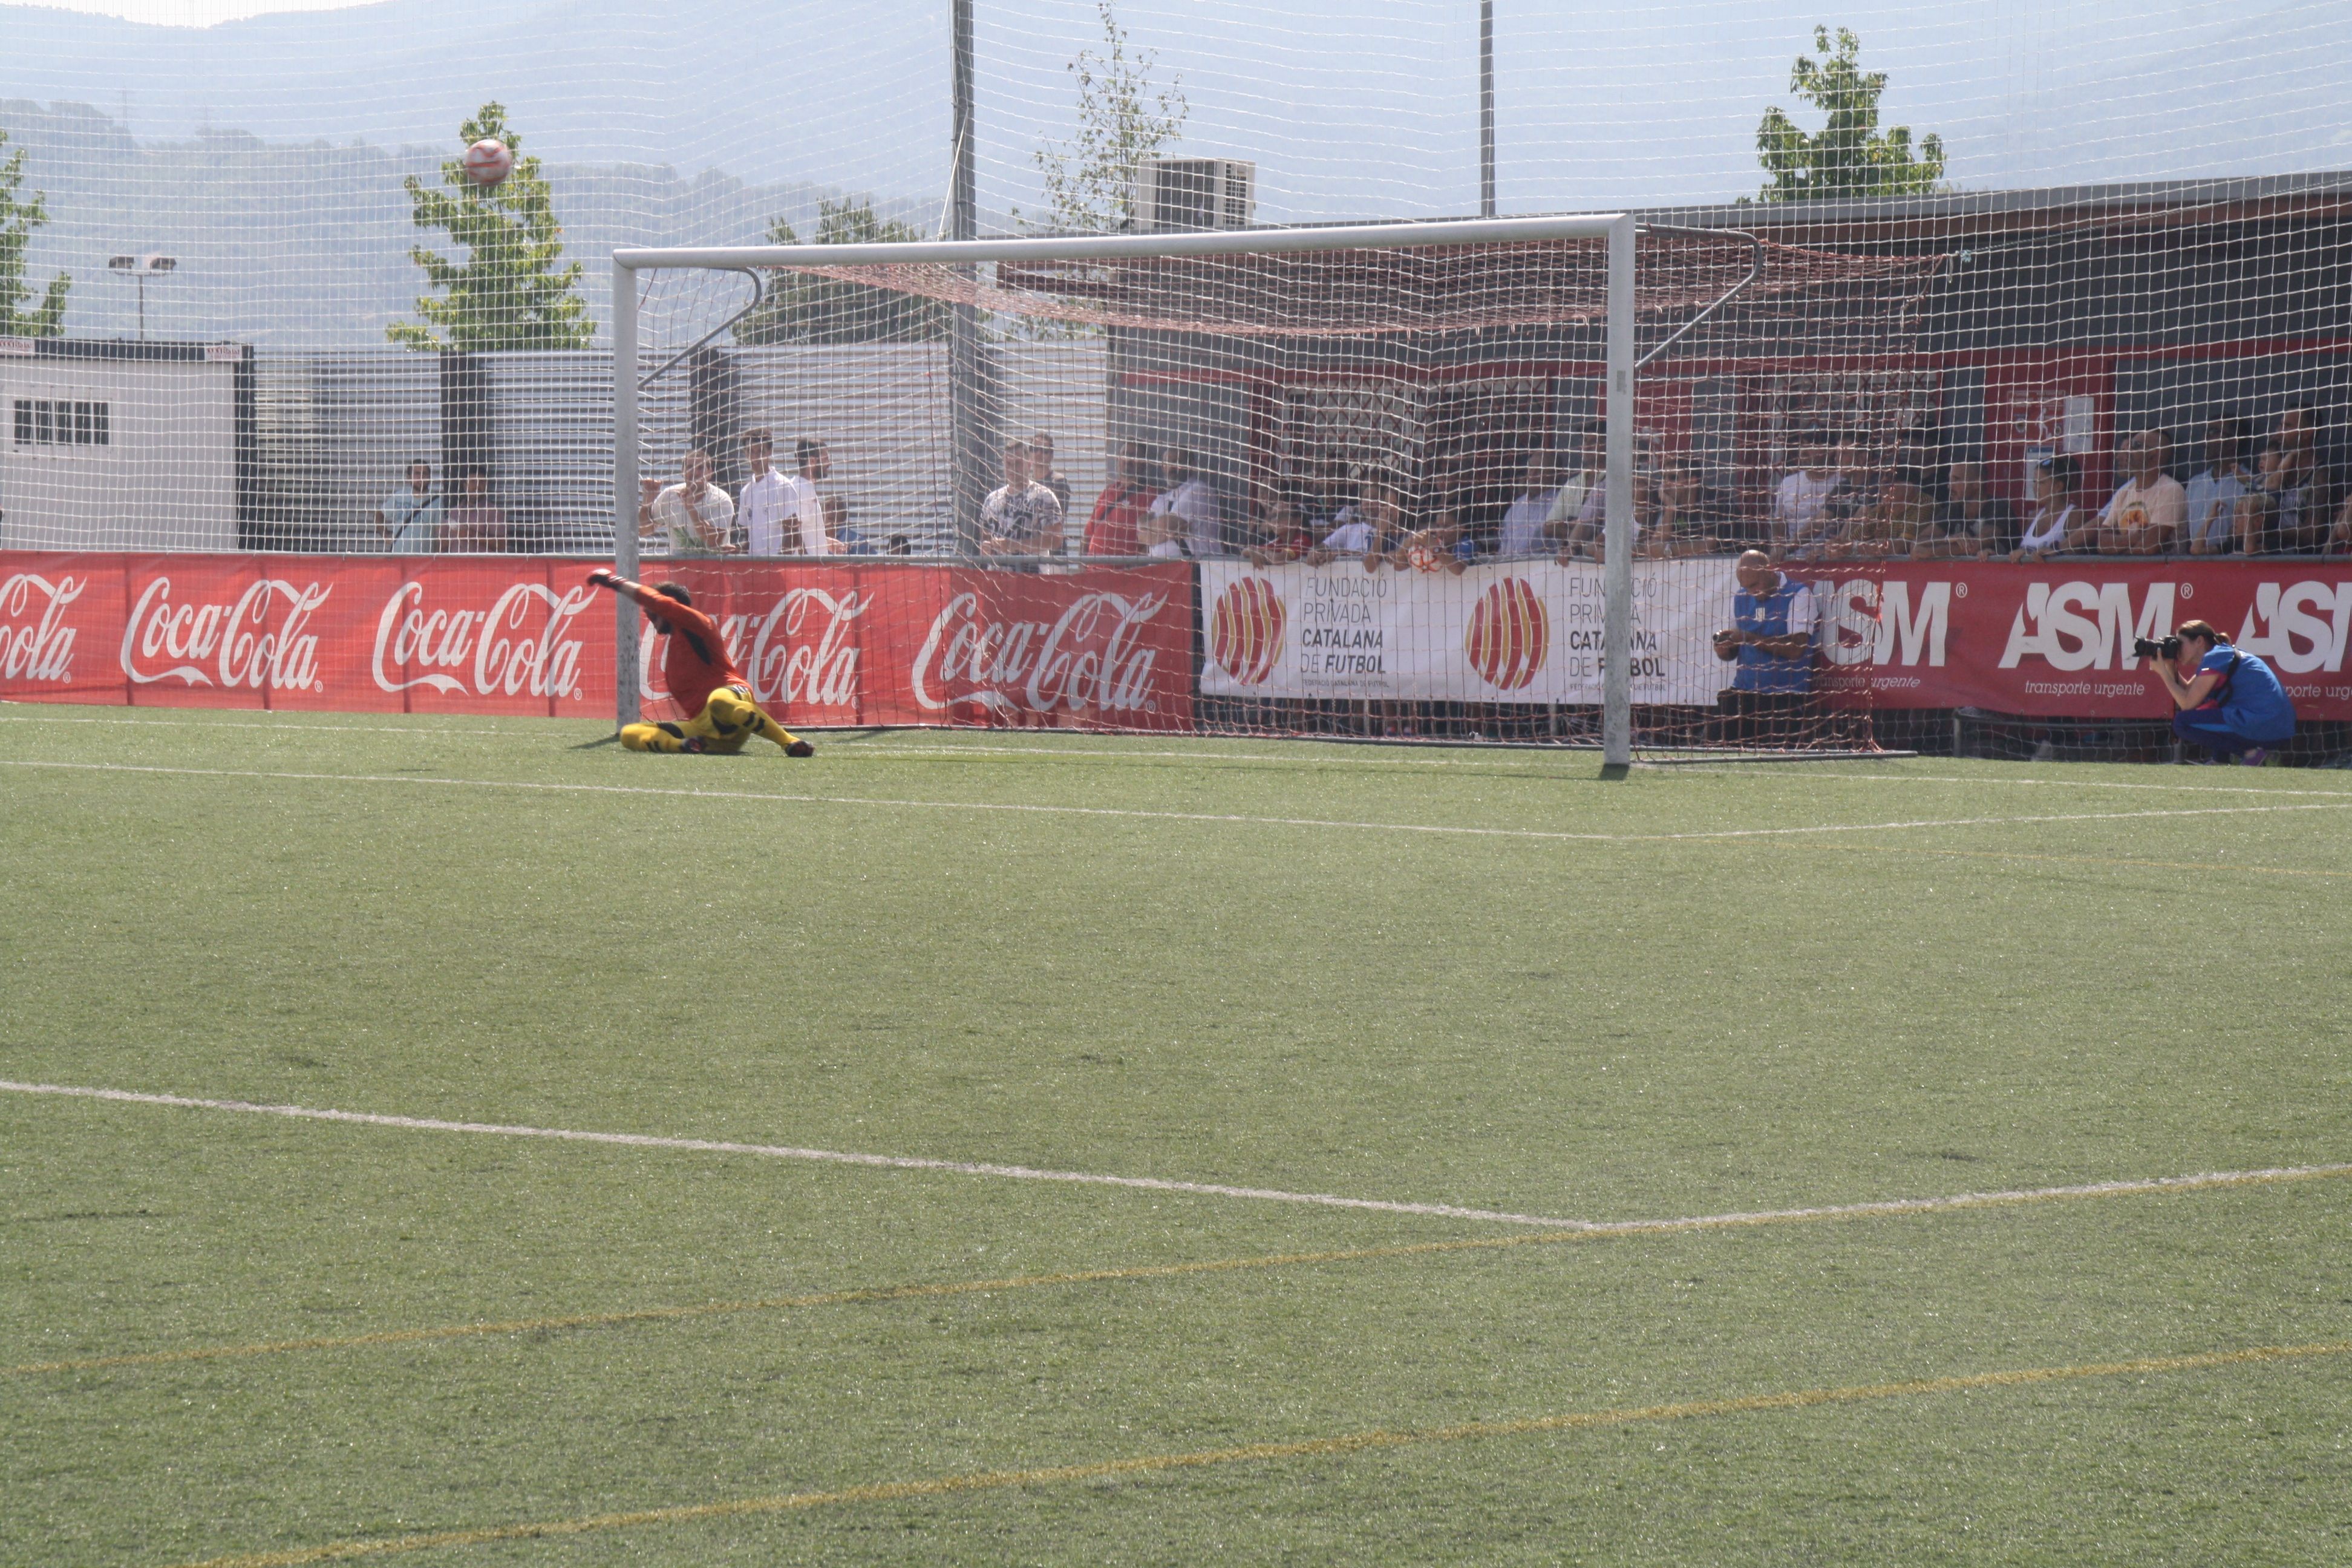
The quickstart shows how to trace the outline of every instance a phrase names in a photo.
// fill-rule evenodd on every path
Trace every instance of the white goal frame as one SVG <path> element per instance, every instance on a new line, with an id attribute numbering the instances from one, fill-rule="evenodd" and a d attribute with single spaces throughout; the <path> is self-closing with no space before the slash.
<path id="1" fill-rule="evenodd" d="M 614 569 L 633 578 L 639 571 L 637 512 L 640 472 L 637 272 L 664 269 L 747 269 L 814 266 L 1076 260 L 1417 247 L 1567 239 L 1604 239 L 1607 243 L 1605 382 L 1604 620 L 1602 731 L 1604 766 L 1620 771 L 1632 763 L 1631 671 L 1633 419 L 1636 219 L 1631 213 L 1149 235 L 835 245 L 620 248 L 613 252 Z M 616 597 L 616 722 L 639 719 L 638 609 Z"/>

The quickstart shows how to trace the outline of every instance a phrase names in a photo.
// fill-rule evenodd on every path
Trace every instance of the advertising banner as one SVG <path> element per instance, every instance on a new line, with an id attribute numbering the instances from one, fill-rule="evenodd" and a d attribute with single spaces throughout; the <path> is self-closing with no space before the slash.
<path id="1" fill-rule="evenodd" d="M 1321 567 L 1295 563 L 1258 569 L 1234 561 L 1201 564 L 1206 640 L 1202 693 L 1243 697 L 1391 699 L 1591 704 L 1601 700 L 1602 580 L 1599 565 L 1531 561 L 1471 566 L 1463 572 L 1365 571 L 1358 562 L 1344 560 Z M 1728 557 L 1635 563 L 1632 689 L 1637 704 L 1713 704 L 1727 675 L 1710 646 L 1713 634 L 1728 623 L 1734 571 Z"/>
<path id="2" fill-rule="evenodd" d="M 2183 621 L 2201 618 L 2273 666 L 2303 719 L 2352 719 L 2352 679 L 2346 674 L 2347 632 L 2352 632 L 2352 561 L 2264 559 L 2137 562 L 2087 556 L 2037 563 L 1925 562 L 1817 568 L 1813 582 L 1822 620 L 1822 688 L 1850 702 L 1879 708 L 1974 708 L 2026 716 L 2164 720 L 2174 709 L 2160 681 L 2131 652 L 2137 637 L 2161 637 Z"/>
<path id="3" fill-rule="evenodd" d="M 592 562 L 546 558 L 0 553 L 0 700 L 605 718 L 614 710 L 614 603 L 582 581 Z M 793 722 L 813 725 L 950 723 L 1179 729 L 1192 725 L 1192 590 L 1189 566 L 1042 574 L 920 565 L 788 565 L 701 560 L 663 564 L 716 619 L 759 699 Z M 650 713 L 672 715 L 646 637 L 638 679 Z"/>

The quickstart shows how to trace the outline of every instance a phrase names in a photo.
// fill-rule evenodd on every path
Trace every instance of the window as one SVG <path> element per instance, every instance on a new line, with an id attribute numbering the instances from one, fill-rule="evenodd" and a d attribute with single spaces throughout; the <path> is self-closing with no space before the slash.
<path id="1" fill-rule="evenodd" d="M 110 446 L 110 405 L 103 402 L 17 398 L 13 406 L 13 434 L 16 446 L 52 445 L 84 446 Z"/>

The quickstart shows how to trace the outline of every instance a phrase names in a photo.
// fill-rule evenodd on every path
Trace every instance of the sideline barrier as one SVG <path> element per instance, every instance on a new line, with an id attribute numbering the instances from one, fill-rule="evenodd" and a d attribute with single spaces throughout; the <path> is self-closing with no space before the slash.
<path id="1" fill-rule="evenodd" d="M 960 565 L 687 561 L 664 565 L 720 622 L 758 696 L 793 723 L 824 725 L 972 724 L 1185 731 L 1195 727 L 1194 694 L 1271 700 L 1394 699 L 1518 705 L 1598 700 L 1597 569 L 1536 562 L 1480 564 L 1458 575 L 1214 563 L 1037 572 Z M 141 705 L 605 717 L 614 707 L 611 605 L 581 582 L 592 561 L 539 557 L 427 557 L 0 552 L 0 699 Z M 2344 670 L 2352 623 L 2352 562 L 2293 558 L 2146 562 L 2084 557 L 2039 563 L 1916 562 L 1792 564 L 1814 588 L 1822 623 L 1816 687 L 1843 707 L 1892 709 L 1977 708 L 2029 717 L 2163 720 L 2170 703 L 2130 647 L 2190 616 L 2210 620 L 2277 668 L 2305 720 L 2352 720 L 2352 680 Z M 1732 590 L 1728 560 L 1643 563 L 1636 574 L 1636 701 L 1705 705 L 1726 678 L 1706 640 Z M 646 667 L 640 689 L 657 715 L 672 711 Z"/>

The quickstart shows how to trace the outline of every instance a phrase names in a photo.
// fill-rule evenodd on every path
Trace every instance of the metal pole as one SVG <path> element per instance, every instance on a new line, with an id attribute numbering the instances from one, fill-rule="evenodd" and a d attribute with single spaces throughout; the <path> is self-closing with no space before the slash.
<path id="1" fill-rule="evenodd" d="M 1631 671 L 1633 635 L 1633 560 L 1635 523 L 1633 514 L 1632 465 L 1633 461 L 1635 282 L 1635 220 L 1628 214 L 1612 223 L 1608 237 L 1605 468 L 1603 710 L 1602 727 L 1604 773 L 1621 777 L 1632 761 Z"/>
<path id="2" fill-rule="evenodd" d="M 949 352 L 950 510 L 959 549 L 975 553 L 980 541 L 980 512 L 985 495 L 987 410 L 984 406 L 985 374 L 979 313 L 975 306 L 958 304 L 951 310 Z M 977 237 L 976 163 L 974 143 L 975 85 L 973 0 L 953 0 L 951 17 L 951 163 L 948 239 L 965 242 Z"/>
<path id="3" fill-rule="evenodd" d="M 1494 0 L 1480 0 L 1480 118 L 1481 216 L 1490 219 L 1496 216 L 1496 194 L 1494 41 Z"/>
<path id="4" fill-rule="evenodd" d="M 639 472 L 636 271 L 615 258 L 613 270 L 613 376 L 614 423 L 614 570 L 623 577 L 635 578 L 639 573 L 638 534 Z M 637 721 L 641 717 L 639 682 L 639 610 L 632 601 L 615 594 L 616 726 Z"/>

